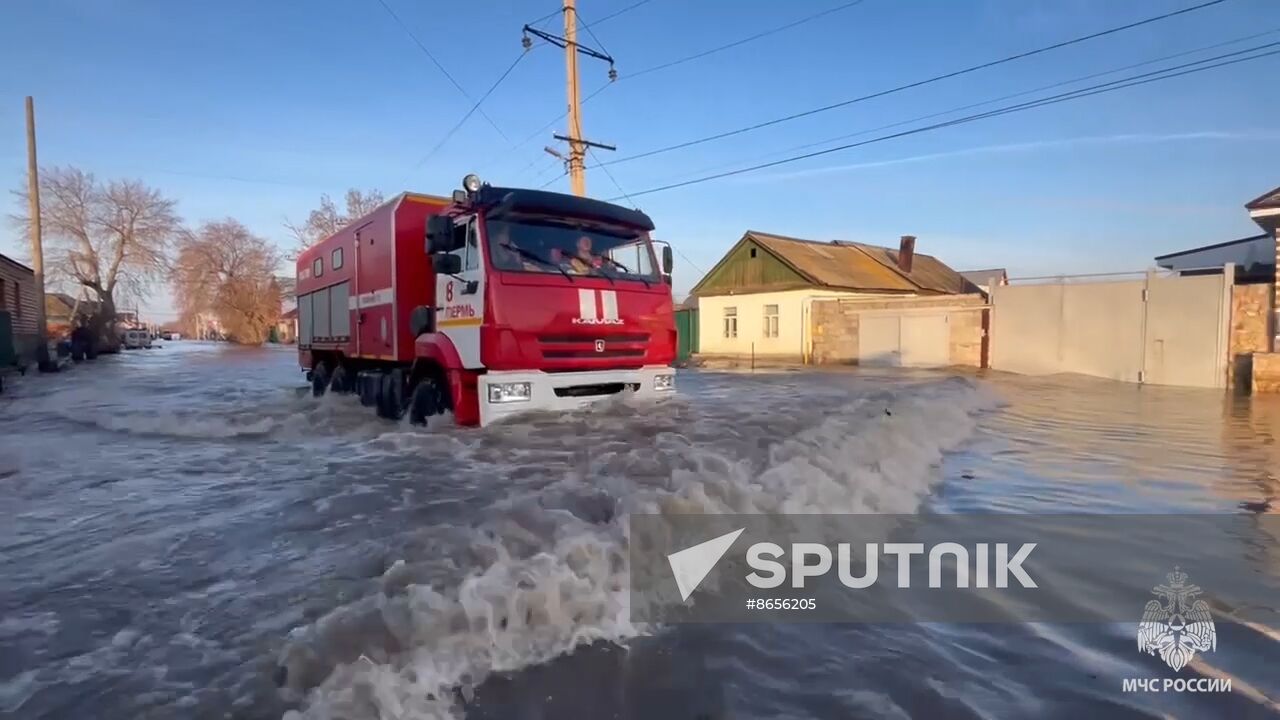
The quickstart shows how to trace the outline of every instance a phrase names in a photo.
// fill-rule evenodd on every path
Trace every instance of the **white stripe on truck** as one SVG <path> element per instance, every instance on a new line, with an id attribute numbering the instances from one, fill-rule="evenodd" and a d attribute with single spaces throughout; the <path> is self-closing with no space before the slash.
<path id="1" fill-rule="evenodd" d="M 610 290 L 600 290 L 600 295 L 603 308 L 603 313 L 602 320 L 619 320 L 616 291 Z"/>
<path id="2" fill-rule="evenodd" d="M 352 310 L 373 307 L 392 303 L 393 293 L 391 287 L 376 291 L 362 294 L 350 297 L 348 301 L 348 309 Z"/>
<path id="3" fill-rule="evenodd" d="M 585 289 L 579 289 L 579 318 L 583 320 L 593 320 L 597 318 L 597 310 L 595 290 Z"/>

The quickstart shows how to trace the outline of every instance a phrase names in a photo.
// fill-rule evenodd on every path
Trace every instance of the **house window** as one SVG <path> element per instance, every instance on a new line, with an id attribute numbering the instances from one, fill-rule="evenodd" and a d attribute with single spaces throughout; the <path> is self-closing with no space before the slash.
<path id="1" fill-rule="evenodd" d="M 342 268 L 343 264 L 343 249 L 340 247 L 333 250 L 331 257 L 331 268 L 335 270 Z"/>
<path id="2" fill-rule="evenodd" d="M 726 307 L 724 310 L 723 329 L 725 338 L 736 338 L 738 330 L 737 321 L 737 311 L 736 307 Z"/>
<path id="3" fill-rule="evenodd" d="M 312 275 L 315 279 L 321 277 L 323 273 L 323 257 L 317 257 L 313 262 Z"/>
<path id="4" fill-rule="evenodd" d="M 23 311 L 21 297 L 21 284 L 17 282 L 14 282 L 14 313 L 16 318 L 21 319 L 23 316 Z"/>
<path id="5" fill-rule="evenodd" d="M 778 317 L 779 313 L 777 304 L 764 305 L 764 315 L 763 332 L 765 338 L 778 338 Z"/>
<path id="6" fill-rule="evenodd" d="M 751 258 L 756 258 L 757 256 L 757 249 L 753 247 L 753 248 L 750 249 L 749 254 Z"/>
<path id="7" fill-rule="evenodd" d="M 0 278 L 0 311 L 6 310 L 8 305 L 8 299 L 5 279 Z"/>

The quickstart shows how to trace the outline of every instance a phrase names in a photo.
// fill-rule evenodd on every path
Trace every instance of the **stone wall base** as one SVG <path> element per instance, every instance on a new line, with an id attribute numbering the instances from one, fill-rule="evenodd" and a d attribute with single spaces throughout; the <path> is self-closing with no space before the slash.
<path id="1" fill-rule="evenodd" d="M 1254 353 L 1252 359 L 1252 393 L 1280 393 L 1280 353 Z"/>

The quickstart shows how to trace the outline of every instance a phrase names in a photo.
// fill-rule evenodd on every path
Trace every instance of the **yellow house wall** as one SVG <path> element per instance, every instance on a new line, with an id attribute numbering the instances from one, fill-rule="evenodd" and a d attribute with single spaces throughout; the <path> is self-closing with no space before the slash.
<path id="1" fill-rule="evenodd" d="M 801 356 L 807 331 L 803 327 L 809 321 L 804 315 L 810 298 L 861 298 L 886 297 L 882 294 L 804 289 L 791 290 L 733 295 L 704 296 L 699 298 L 699 354 L 704 355 L 722 355 L 745 356 L 753 353 L 757 356 Z M 772 304 L 778 305 L 778 337 L 769 339 L 764 336 L 764 307 Z M 724 338 L 724 311 L 730 307 L 737 307 L 737 338 Z"/>

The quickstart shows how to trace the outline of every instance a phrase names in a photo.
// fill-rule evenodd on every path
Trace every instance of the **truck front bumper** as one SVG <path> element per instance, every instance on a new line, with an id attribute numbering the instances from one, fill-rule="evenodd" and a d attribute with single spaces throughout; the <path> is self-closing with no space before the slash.
<path id="1" fill-rule="evenodd" d="M 640 398 L 656 398 L 674 394 L 674 369 L 666 366 L 647 366 L 633 370 L 612 370 L 554 373 L 535 371 L 504 371 L 487 373 L 479 377 L 478 393 L 481 427 L 511 416 L 533 411 L 547 411 L 560 412 L 577 410 L 593 403 L 611 398 L 629 390 Z"/>

